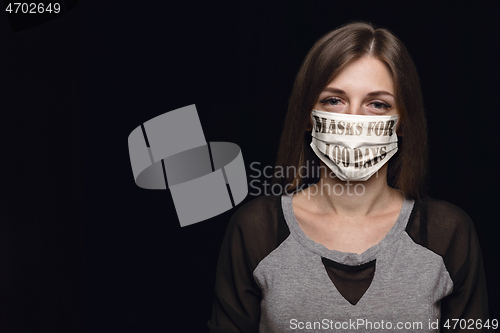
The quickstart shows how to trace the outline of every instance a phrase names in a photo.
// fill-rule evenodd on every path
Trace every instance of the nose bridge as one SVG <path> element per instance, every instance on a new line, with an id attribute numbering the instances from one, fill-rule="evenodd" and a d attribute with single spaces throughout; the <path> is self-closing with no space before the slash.
<path id="1" fill-rule="evenodd" d="M 347 114 L 358 115 L 363 115 L 364 113 L 364 112 L 361 100 L 353 99 L 351 99 L 351 100 L 347 108 L 346 107 L 346 112 Z"/>

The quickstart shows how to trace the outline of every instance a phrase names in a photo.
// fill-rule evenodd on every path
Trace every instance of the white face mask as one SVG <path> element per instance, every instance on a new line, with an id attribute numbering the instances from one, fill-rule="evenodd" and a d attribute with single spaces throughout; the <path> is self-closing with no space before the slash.
<path id="1" fill-rule="evenodd" d="M 343 114 L 313 110 L 311 114 L 313 125 L 311 147 L 316 154 L 335 174 L 340 180 L 363 181 L 368 179 L 380 169 L 398 150 L 396 128 L 399 116 L 374 116 Z"/>

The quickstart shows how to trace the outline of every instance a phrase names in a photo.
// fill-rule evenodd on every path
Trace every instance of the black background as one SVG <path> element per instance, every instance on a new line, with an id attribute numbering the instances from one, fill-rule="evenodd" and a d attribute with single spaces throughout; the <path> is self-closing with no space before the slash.
<path id="1" fill-rule="evenodd" d="M 274 163 L 293 80 L 306 53 L 319 37 L 342 24 L 354 20 L 365 20 L 393 31 L 406 45 L 415 62 L 420 76 L 428 122 L 430 156 L 429 195 L 447 200 L 464 209 L 474 221 L 482 248 L 489 291 L 491 318 L 500 319 L 499 307 L 498 232 L 498 152 L 498 30 L 494 7 L 462 1 L 435 5 L 335 1 L 235 2 L 186 2 L 172 6 L 149 2 L 122 2 L 114 7 L 92 6 L 87 24 L 85 118 L 86 260 L 87 332 L 164 330 L 169 331 L 204 332 L 210 315 L 218 251 L 228 221 L 235 209 L 191 226 L 180 228 L 169 192 L 144 190 L 134 184 L 128 153 L 127 137 L 134 128 L 157 115 L 191 104 L 196 104 L 207 141 L 229 141 L 241 146 L 249 179 L 256 174 L 250 168 L 251 162 L 260 162 L 261 168 Z M 15 286 L 29 296 L 36 292 L 49 307 L 27 307 L 21 302 L 11 309 L 23 310 L 24 315 L 39 320 L 38 327 L 52 327 L 63 316 L 67 327 L 81 323 L 75 296 L 70 293 L 53 294 L 61 284 L 76 292 L 80 274 L 77 257 L 80 229 L 70 224 L 78 218 L 79 186 L 82 162 L 79 136 L 82 120 L 76 111 L 79 97 L 73 96 L 83 75 L 75 66 L 76 58 L 60 53 L 83 54 L 83 43 L 69 37 L 77 19 L 72 19 L 56 34 L 54 28 L 44 40 L 34 32 L 44 30 L 57 21 L 26 31 L 26 41 L 12 44 L 3 63 L 3 124 L 4 160 L 3 185 L 10 198 L 3 213 L 2 227 L 11 233 L 2 231 L 2 251 L 24 257 L 38 269 L 57 271 L 59 264 L 47 265 L 57 252 L 60 261 L 76 262 L 66 275 L 46 275 L 46 280 L 34 284 L 28 272 L 12 269 Z M 54 77 L 36 56 L 45 51 L 59 67 Z M 2 273 L 1 293 L 6 294 L 10 287 Z M 44 94 L 48 88 L 62 90 L 63 94 Z M 255 190 L 251 189 L 245 203 L 255 197 Z M 12 239 L 17 240 L 10 250 L 5 247 Z M 20 299 L 31 305 L 28 296 Z M 17 314 L 17 323 L 26 322 Z M 42 148 L 50 151 L 49 159 Z"/>
<path id="2" fill-rule="evenodd" d="M 0 181 L 1 194 L 0 207 L 0 332 L 59 332 L 84 331 L 84 231 L 83 176 L 84 38 L 83 31 L 84 7 L 82 3 L 69 11 L 69 6 L 61 5 L 61 12 L 67 12 L 43 24 L 44 18 L 38 14 L 19 13 L 12 26 L 2 2 L 0 18 L 0 139 L 2 151 Z"/>
<path id="3" fill-rule="evenodd" d="M 342 24 L 354 20 L 365 20 L 393 31 L 406 45 L 416 64 L 420 76 L 428 122 L 430 156 L 429 195 L 451 202 L 465 210 L 475 222 L 483 253 L 490 298 L 491 318 L 500 319 L 498 304 L 500 273 L 498 269 L 498 162 L 498 54 L 494 51 L 499 37 L 493 6 L 471 5 L 463 1 L 425 6 L 419 3 L 401 5 L 396 3 L 328 1 L 288 1 L 284 2 L 185 3 L 172 7 L 149 3 L 123 3 L 118 7 L 92 9 L 87 52 L 88 85 L 89 89 L 86 120 L 87 253 L 87 301 L 88 330 L 105 332 L 111 330 L 138 332 L 147 329 L 174 331 L 204 332 L 210 315 L 218 252 L 225 229 L 234 209 L 211 219 L 186 227 L 180 228 L 169 191 L 144 190 L 135 185 L 128 155 L 127 138 L 130 132 L 142 123 L 160 114 L 191 104 L 196 104 L 207 141 L 225 141 L 237 143 L 241 147 L 249 179 L 257 174 L 249 168 L 252 162 L 259 162 L 261 166 L 273 165 L 294 78 L 307 52 L 319 37 Z M 256 190 L 251 189 L 245 202 L 255 197 Z"/>

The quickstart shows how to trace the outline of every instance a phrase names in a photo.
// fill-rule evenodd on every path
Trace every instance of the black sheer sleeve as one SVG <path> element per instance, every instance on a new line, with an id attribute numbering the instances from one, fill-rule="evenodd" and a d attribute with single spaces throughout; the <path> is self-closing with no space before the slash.
<path id="1" fill-rule="evenodd" d="M 461 332 L 460 326 L 474 328 L 475 332 L 487 331 L 486 327 L 479 330 L 478 322 L 485 323 L 489 316 L 486 283 L 480 246 L 478 240 L 474 226 L 469 216 L 461 209 L 445 201 L 440 201 L 427 198 L 418 204 L 417 210 L 409 224 L 407 230 L 412 238 L 419 244 L 428 248 L 442 257 L 453 282 L 453 292 L 441 300 L 441 319 L 440 324 L 442 332 Z M 453 319 L 462 320 L 457 326 Z"/>
<path id="2" fill-rule="evenodd" d="M 258 332 L 260 313 L 261 292 L 253 277 L 253 272 L 261 260 L 271 252 L 286 238 L 288 227 L 284 230 L 282 222 L 278 223 L 279 217 L 282 213 L 280 196 L 261 196 L 247 203 L 238 209 L 231 218 L 224 237 L 219 256 L 216 277 L 215 294 L 211 319 L 208 323 L 211 332 Z"/>

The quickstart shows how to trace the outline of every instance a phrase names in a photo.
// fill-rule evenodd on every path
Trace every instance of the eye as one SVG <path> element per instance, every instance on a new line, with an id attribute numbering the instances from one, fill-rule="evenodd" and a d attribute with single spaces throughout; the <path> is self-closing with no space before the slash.
<path id="1" fill-rule="evenodd" d="M 340 99 L 332 97 L 328 97 L 330 98 L 326 98 L 320 101 L 321 104 L 325 105 L 325 104 L 333 106 L 337 105 L 342 102 L 341 101 Z"/>
<path id="2" fill-rule="evenodd" d="M 388 109 L 392 107 L 393 106 L 389 104 L 384 102 L 379 101 L 375 101 L 371 103 L 368 105 L 372 105 L 375 109 Z"/>

